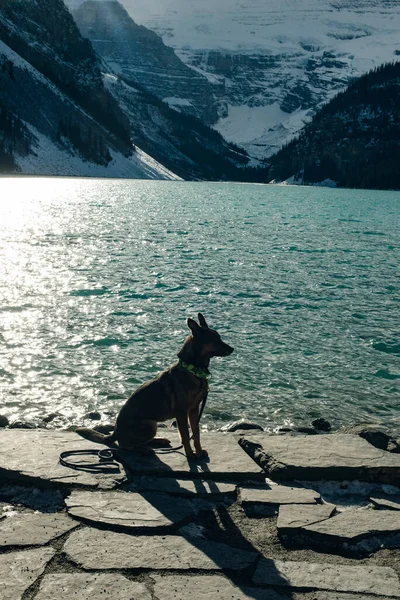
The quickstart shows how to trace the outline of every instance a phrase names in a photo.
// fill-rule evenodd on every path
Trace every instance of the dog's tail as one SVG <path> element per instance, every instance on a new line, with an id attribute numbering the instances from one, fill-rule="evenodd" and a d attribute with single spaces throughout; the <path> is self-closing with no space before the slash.
<path id="1" fill-rule="evenodd" d="M 115 429 L 112 434 L 106 435 L 89 428 L 85 428 L 81 427 L 76 429 L 75 432 L 86 439 L 96 443 L 104 444 L 110 447 L 116 447 L 115 441 L 117 441 L 117 437 Z"/>

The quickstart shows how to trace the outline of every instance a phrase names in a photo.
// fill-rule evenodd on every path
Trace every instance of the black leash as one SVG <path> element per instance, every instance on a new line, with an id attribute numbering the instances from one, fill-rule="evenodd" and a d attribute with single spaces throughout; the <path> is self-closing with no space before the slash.
<path id="1" fill-rule="evenodd" d="M 116 473 L 120 472 L 120 468 L 116 462 L 116 452 L 112 449 L 103 449 L 99 450 L 92 449 L 88 450 L 79 450 L 65 451 L 60 454 L 59 461 L 61 465 L 76 470 L 97 474 L 101 473 L 105 474 Z M 99 460 L 99 462 L 93 463 L 71 463 L 65 459 L 71 456 L 96 456 Z"/>

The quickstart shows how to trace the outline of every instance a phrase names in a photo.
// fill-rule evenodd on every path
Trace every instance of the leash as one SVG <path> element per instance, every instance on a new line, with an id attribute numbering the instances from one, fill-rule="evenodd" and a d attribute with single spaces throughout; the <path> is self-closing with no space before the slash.
<path id="1" fill-rule="evenodd" d="M 76 470 L 96 474 L 102 473 L 107 474 L 120 472 L 119 466 L 115 461 L 115 457 L 116 453 L 111 449 L 94 450 L 90 449 L 88 450 L 74 450 L 61 452 L 59 458 L 59 463 L 63 466 Z M 66 460 L 69 456 L 96 456 L 99 460 L 99 462 L 87 463 L 73 463 Z"/>

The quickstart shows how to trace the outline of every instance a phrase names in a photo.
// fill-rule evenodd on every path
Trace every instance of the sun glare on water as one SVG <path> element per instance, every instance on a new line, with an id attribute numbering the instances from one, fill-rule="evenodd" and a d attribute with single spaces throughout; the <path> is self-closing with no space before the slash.
<path id="1" fill-rule="evenodd" d="M 40 178 L 0 178 L 0 229 L 9 228 L 16 230 L 27 225 L 29 220 L 33 218 L 47 206 L 55 201 L 71 198 L 78 193 L 84 180 L 80 180 L 66 179 L 62 180 L 57 178 L 50 179 Z"/>
<path id="2" fill-rule="evenodd" d="M 20 289 L 21 285 L 29 288 L 30 275 L 39 270 L 44 274 L 49 271 L 48 257 L 41 263 L 41 255 L 35 248 L 51 236 L 56 236 L 63 233 L 59 219 L 54 219 L 55 214 L 62 212 L 66 205 L 79 195 L 81 180 L 62 180 L 62 186 L 59 179 L 17 178 L 1 178 L 0 183 L 0 272 L 7 276 L 9 283 L 6 293 L 12 295 L 16 287 Z"/>
<path id="3" fill-rule="evenodd" d="M 71 205 L 81 201 L 89 184 L 85 180 L 26 178 L 1 178 L 0 183 L 0 340 L 10 349 L 7 359 L 2 362 L 1 374 L 10 380 L 11 388 L 22 389 L 32 402 L 32 411 L 42 401 L 39 390 L 35 395 L 37 377 L 41 371 L 40 363 L 41 357 L 49 357 L 60 365 L 63 361 L 62 351 L 45 347 L 44 338 L 49 335 L 62 340 L 64 334 L 55 316 L 60 310 L 60 296 L 68 291 L 71 281 L 68 261 L 65 256 L 65 245 L 59 242 L 75 228 L 70 215 Z M 12 394 L 7 396 L 8 412 L 12 415 L 14 403 L 16 415 L 21 399 L 13 401 Z M 54 380 L 48 384 L 49 394 Z M 64 412 L 69 409 L 65 405 Z"/>

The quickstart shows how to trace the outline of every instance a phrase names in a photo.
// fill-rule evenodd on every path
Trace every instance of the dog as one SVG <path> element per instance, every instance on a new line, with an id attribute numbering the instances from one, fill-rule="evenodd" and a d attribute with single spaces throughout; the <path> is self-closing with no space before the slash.
<path id="1" fill-rule="evenodd" d="M 199 425 L 200 407 L 206 401 L 208 390 L 209 365 L 212 357 L 227 357 L 235 350 L 223 341 L 217 331 L 210 329 L 203 315 L 198 313 L 198 322 L 191 318 L 186 319 L 191 333 L 186 339 L 178 355 L 178 361 L 151 380 L 145 383 L 136 390 L 122 407 L 118 415 L 113 433 L 107 436 L 89 428 L 78 428 L 76 432 L 88 440 L 129 451 L 135 451 L 147 445 L 164 446 L 171 442 L 163 438 L 155 438 L 158 423 L 171 419 L 176 419 L 181 441 L 187 458 L 192 459 L 208 457 L 207 451 L 201 447 Z M 192 434 L 191 439 L 189 433 L 189 423 Z M 194 452 L 191 444 L 193 438 Z"/>

